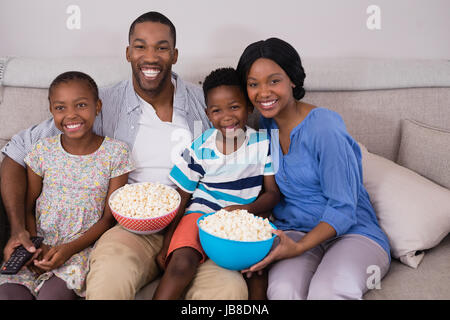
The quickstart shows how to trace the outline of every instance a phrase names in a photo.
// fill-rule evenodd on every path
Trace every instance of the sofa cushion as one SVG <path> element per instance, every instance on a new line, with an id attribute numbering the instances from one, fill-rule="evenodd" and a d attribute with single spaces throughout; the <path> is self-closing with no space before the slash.
<path id="1" fill-rule="evenodd" d="M 424 254 L 423 250 L 436 246 L 450 231 L 450 190 L 440 186 L 414 172 L 380 156 L 373 154 L 362 148 L 362 156 L 364 184 L 368 192 L 378 218 L 381 227 L 388 237 L 391 247 L 392 256 L 410 267 L 416 268 L 422 260 Z"/>
<path id="2" fill-rule="evenodd" d="M 417 269 L 412 269 L 395 259 L 393 259 L 388 273 L 381 281 L 379 289 L 374 289 L 367 292 L 363 298 L 367 300 L 446 300 L 450 299 L 449 273 L 450 259 L 450 234 L 437 246 L 427 251 L 426 257 Z"/>
<path id="3" fill-rule="evenodd" d="M 401 139 L 397 163 L 412 170 L 429 179 L 447 188 L 450 188 L 450 131 L 431 127 L 416 121 L 408 120 L 402 120 Z"/>
<path id="4" fill-rule="evenodd" d="M 9 141 L 13 135 L 31 126 L 39 123 L 51 117 L 51 113 L 49 112 L 48 93 L 48 89 L 25 88 L 17 87 L 3 87 L 3 100 L 0 104 L 0 117 L 1 121 L 0 130 L 0 138 L 3 141 Z"/>

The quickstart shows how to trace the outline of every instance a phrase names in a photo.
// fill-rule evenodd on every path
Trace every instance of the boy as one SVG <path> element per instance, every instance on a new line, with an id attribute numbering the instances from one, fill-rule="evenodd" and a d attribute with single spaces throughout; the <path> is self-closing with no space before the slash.
<path id="1" fill-rule="evenodd" d="M 178 299 L 192 280 L 200 263 L 205 262 L 206 256 L 200 244 L 196 220 L 204 214 L 217 211 L 223 208 L 227 210 L 244 209 L 256 215 L 268 217 L 272 208 L 278 203 L 280 195 L 274 177 L 274 173 L 269 150 L 269 141 L 267 135 L 256 131 L 246 125 L 248 116 L 252 109 L 247 100 L 237 74 L 233 68 L 222 68 L 214 71 L 204 79 L 203 89 L 207 106 L 206 113 L 213 126 L 193 142 L 190 148 L 185 149 L 182 156 L 171 171 L 170 178 L 177 186 L 182 199 L 178 213 L 165 234 L 163 247 L 157 258 L 157 262 L 165 272 L 155 293 L 154 299 Z M 259 276 L 255 274 L 248 279 L 249 299 L 265 299 L 267 282 L 265 275 Z"/>

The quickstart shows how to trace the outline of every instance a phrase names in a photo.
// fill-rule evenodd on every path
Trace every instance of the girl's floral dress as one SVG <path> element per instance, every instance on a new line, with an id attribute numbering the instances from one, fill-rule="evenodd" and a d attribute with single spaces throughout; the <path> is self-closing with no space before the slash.
<path id="1" fill-rule="evenodd" d="M 87 155 L 73 155 L 66 152 L 61 145 L 61 134 L 53 137 L 41 139 L 34 145 L 32 151 L 25 157 L 25 162 L 35 173 L 43 178 L 42 192 L 36 202 L 36 214 L 37 234 L 44 237 L 44 243 L 50 246 L 54 246 L 70 242 L 78 238 L 99 220 L 102 216 L 110 179 L 129 172 L 134 169 L 130 159 L 130 153 L 128 147 L 125 143 L 106 137 L 101 145 L 94 153 Z M 93 247 L 89 247 L 74 255 L 58 268 L 37 276 L 25 268 L 15 275 L 0 275 L 0 285 L 4 283 L 16 283 L 24 285 L 36 296 L 43 283 L 53 275 L 57 276 L 66 282 L 68 287 L 72 289 L 80 296 L 85 296 L 85 281 L 89 266 L 89 255 Z"/>

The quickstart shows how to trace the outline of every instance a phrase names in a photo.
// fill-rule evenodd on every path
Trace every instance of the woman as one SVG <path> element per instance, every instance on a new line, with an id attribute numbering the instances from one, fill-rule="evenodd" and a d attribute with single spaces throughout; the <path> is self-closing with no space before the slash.
<path id="1" fill-rule="evenodd" d="M 269 299 L 360 299 L 368 289 L 370 270 L 379 270 L 380 280 L 389 269 L 390 259 L 388 239 L 380 228 L 362 179 L 361 151 L 357 143 L 349 134 L 342 119 L 336 112 L 308 104 L 301 100 L 305 94 L 303 87 L 305 75 L 298 52 L 290 45 L 277 37 L 251 44 L 244 51 L 237 66 L 242 82 L 246 87 L 249 100 L 262 114 L 261 127 L 267 129 L 271 139 L 271 151 L 276 172 L 276 180 L 283 197 L 273 211 L 276 227 L 284 231 L 275 231 L 280 240 L 263 261 L 242 272 L 255 272 L 272 263 L 269 273 L 269 285 L 267 294 Z"/>

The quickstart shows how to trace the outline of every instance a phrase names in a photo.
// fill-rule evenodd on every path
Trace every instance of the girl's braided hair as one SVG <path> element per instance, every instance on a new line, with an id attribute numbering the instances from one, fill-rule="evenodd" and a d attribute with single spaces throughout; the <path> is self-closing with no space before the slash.
<path id="1" fill-rule="evenodd" d="M 49 87 L 49 101 L 50 99 L 50 95 L 53 88 L 54 88 L 61 83 L 67 83 L 74 80 L 78 80 L 86 82 L 91 90 L 94 96 L 95 100 L 99 99 L 98 87 L 94 80 L 88 75 L 82 72 L 78 71 L 69 71 L 61 74 L 56 77 L 52 82 Z"/>

